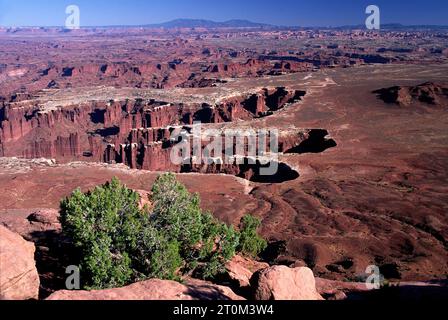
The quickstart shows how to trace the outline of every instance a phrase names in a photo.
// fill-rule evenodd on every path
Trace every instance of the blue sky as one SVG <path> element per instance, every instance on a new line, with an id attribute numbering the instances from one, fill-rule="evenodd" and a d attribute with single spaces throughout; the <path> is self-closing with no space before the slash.
<path id="1" fill-rule="evenodd" d="M 311 26 L 334 26 L 364 23 L 366 16 L 364 12 L 367 5 L 372 4 L 378 5 L 381 9 L 382 23 L 388 23 L 395 22 L 405 24 L 429 24 L 448 25 L 448 0 L 442 0 L 332 0 L 193 0 L 40 0 L 0 0 L 0 26 L 58 26 L 63 25 L 66 18 L 65 11 L 66 6 L 72 4 L 79 5 L 81 12 L 81 26 L 132 25 L 158 23 L 179 18 L 197 18 L 221 21 L 232 19 L 243 19 L 280 25 Z"/>

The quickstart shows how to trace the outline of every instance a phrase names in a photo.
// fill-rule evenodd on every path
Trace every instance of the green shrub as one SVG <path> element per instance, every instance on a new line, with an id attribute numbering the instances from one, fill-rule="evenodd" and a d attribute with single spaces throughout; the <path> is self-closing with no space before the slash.
<path id="1" fill-rule="evenodd" d="M 83 270 L 85 270 L 87 276 L 90 280 L 84 287 L 94 289 L 101 288 L 110 288 L 123 286 L 130 281 L 133 272 L 130 266 L 131 262 L 126 253 L 121 254 L 117 253 L 112 253 L 109 248 L 110 243 L 107 241 L 99 241 L 92 244 L 92 248 L 85 254 L 83 261 Z"/>
<path id="2" fill-rule="evenodd" d="M 179 246 L 178 242 L 168 239 L 164 232 L 156 229 L 156 228 L 148 222 L 142 229 L 139 235 L 139 239 L 136 250 L 131 253 L 135 262 L 135 267 L 140 273 L 138 280 L 143 280 L 149 278 L 154 278 L 172 280 L 177 279 L 177 271 L 182 265 L 182 259 L 179 252 Z"/>
<path id="3" fill-rule="evenodd" d="M 199 252 L 199 264 L 200 266 L 197 271 L 197 275 L 205 279 L 212 279 L 219 274 L 225 272 L 225 265 L 235 254 L 239 241 L 239 234 L 231 225 L 230 227 L 223 223 L 220 223 L 208 213 L 203 215 L 202 220 L 204 228 L 203 239 L 201 244 L 201 248 Z"/>
<path id="4" fill-rule="evenodd" d="M 199 196 L 190 194 L 184 185 L 178 182 L 173 174 L 164 174 L 157 179 L 153 185 L 152 190 L 152 200 L 154 205 L 152 217 L 152 221 L 155 227 L 160 230 L 164 230 L 169 239 L 178 241 L 180 245 L 183 256 L 188 256 L 189 251 L 202 240 L 203 227 Z"/>
<path id="5" fill-rule="evenodd" d="M 177 273 L 183 262 L 182 258 L 179 252 L 179 243 L 176 241 L 163 241 L 161 247 L 154 251 L 150 259 L 150 268 L 151 272 L 148 274 L 152 278 L 174 280 L 178 279 Z"/>
<path id="6" fill-rule="evenodd" d="M 245 218 L 241 235 L 233 227 L 219 222 L 209 213 L 202 212 L 198 195 L 189 193 L 185 187 L 176 180 L 174 174 L 165 174 L 158 177 L 152 188 L 152 212 L 139 208 L 139 195 L 121 184 L 119 180 L 114 178 L 111 182 L 86 193 L 77 190 L 69 197 L 61 202 L 61 221 L 64 233 L 79 252 L 83 288 L 96 289 L 119 287 L 137 281 L 150 278 L 169 279 L 178 279 L 183 274 L 192 273 L 204 278 L 212 278 L 224 271 L 225 263 L 234 256 L 237 249 L 246 254 L 257 254 L 266 243 L 255 234 L 260 222 L 254 224 L 254 218 Z"/>
<path id="7" fill-rule="evenodd" d="M 202 212 L 200 205 L 200 200 L 197 194 L 190 194 L 183 184 L 178 182 L 173 174 L 163 174 L 155 182 L 152 189 L 152 199 L 154 203 L 154 210 L 152 216 L 152 221 L 158 230 L 165 230 L 169 240 L 176 240 L 180 246 L 180 253 L 185 264 L 184 272 L 189 272 L 194 271 L 196 275 L 205 278 L 212 278 L 224 270 L 225 263 L 234 256 L 238 241 L 238 236 L 233 227 L 229 227 L 213 218 L 211 214 Z"/>
<path id="8" fill-rule="evenodd" d="M 258 235 L 257 231 L 261 224 L 261 220 L 253 216 L 249 215 L 245 215 L 241 220 L 240 225 L 240 236 L 238 248 L 238 252 L 253 258 L 259 255 L 262 251 L 266 249 L 268 243 L 263 238 Z"/>
<path id="9" fill-rule="evenodd" d="M 107 288 L 121 286 L 132 280 L 132 262 L 128 253 L 129 249 L 136 246 L 137 235 L 141 227 L 144 217 L 138 206 L 139 198 L 138 194 L 121 185 L 117 179 L 113 179 L 110 183 L 96 188 L 92 191 L 84 194 L 78 189 L 71 196 L 61 202 L 61 221 L 64 233 L 71 239 L 76 249 L 78 249 L 81 257 L 80 268 L 84 275 L 83 283 L 86 288 Z"/>

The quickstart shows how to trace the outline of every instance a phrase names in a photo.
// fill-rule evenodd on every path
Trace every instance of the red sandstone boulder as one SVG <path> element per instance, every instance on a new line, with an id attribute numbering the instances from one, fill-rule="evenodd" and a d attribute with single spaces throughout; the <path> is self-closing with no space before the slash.
<path id="1" fill-rule="evenodd" d="M 275 266 L 270 268 L 262 270 L 254 274 L 251 281 L 254 291 L 254 298 L 257 300 L 324 300 L 317 291 L 315 279 L 312 270 L 308 268 L 291 268 L 284 266 Z"/>
<path id="2" fill-rule="evenodd" d="M 235 256 L 232 260 L 227 263 L 226 266 L 227 275 L 231 281 L 238 283 L 239 287 L 250 287 L 250 280 L 255 272 L 264 269 L 269 268 L 269 264 L 250 260 L 240 256 Z"/>
<path id="3" fill-rule="evenodd" d="M 137 283 L 121 288 L 92 291 L 58 291 L 51 295 L 47 300 L 135 300 L 245 300 L 236 295 L 230 288 L 214 285 L 207 282 L 196 280 L 189 281 L 184 284 L 172 281 L 167 281 L 155 279 Z"/>
<path id="4" fill-rule="evenodd" d="M 39 278 L 36 267 L 34 257 L 35 248 L 33 244 L 24 240 L 21 236 L 8 230 L 4 227 L 0 225 L 0 300 L 19 300 L 38 299 L 39 289 Z"/>

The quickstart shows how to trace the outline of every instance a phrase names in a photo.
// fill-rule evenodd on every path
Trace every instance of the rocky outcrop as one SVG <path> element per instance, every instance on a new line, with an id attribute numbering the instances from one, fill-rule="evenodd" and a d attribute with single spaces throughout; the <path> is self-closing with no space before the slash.
<path id="1" fill-rule="evenodd" d="M 250 280 L 255 272 L 268 268 L 269 268 L 269 264 L 248 259 L 238 255 L 231 260 L 226 264 L 226 274 L 230 281 L 236 284 L 239 288 L 250 287 Z"/>
<path id="2" fill-rule="evenodd" d="M 18 156 L 28 158 L 53 158 L 64 161 L 69 160 L 82 159 L 85 152 L 93 152 L 95 143 L 94 136 L 101 138 L 101 132 L 96 133 L 100 125 L 107 127 L 112 123 L 116 123 L 119 119 L 114 118 L 112 114 L 116 116 L 118 107 L 121 118 L 122 105 L 118 103 L 103 106 L 95 103 L 83 105 L 78 105 L 65 108 L 45 109 L 41 107 L 27 104 L 20 104 L 6 104 L 0 112 L 0 151 L 2 156 Z M 104 110 L 102 119 L 96 114 Z"/>
<path id="3" fill-rule="evenodd" d="M 210 73 L 215 76 L 224 77 L 255 77 L 269 75 L 278 75 L 286 73 L 290 73 L 311 71 L 313 69 L 313 65 L 305 62 L 289 61 L 285 61 L 280 58 L 278 63 L 271 64 L 267 59 L 261 57 L 257 59 L 249 59 L 245 62 L 218 63 L 209 65 L 206 69 L 206 72 Z"/>
<path id="4" fill-rule="evenodd" d="M 283 87 L 272 87 L 241 95 L 222 98 L 213 105 L 197 101 L 193 103 L 167 102 L 161 100 L 137 98 L 119 101 L 97 101 L 65 106 L 55 106 L 31 100 L 11 103 L 6 102 L 0 109 L 0 156 L 19 156 L 27 158 L 52 158 L 60 162 L 81 161 L 90 161 L 125 164 L 131 168 L 155 171 L 190 172 L 231 174 L 250 180 L 257 181 L 261 179 L 259 173 L 261 166 L 259 159 L 251 163 L 248 152 L 232 154 L 245 160 L 240 162 L 236 160 L 225 164 L 218 163 L 197 165 L 193 163 L 181 166 L 171 161 L 172 148 L 180 141 L 171 138 L 175 130 L 187 130 L 192 139 L 191 126 L 194 122 L 209 123 L 221 123 L 265 117 L 291 104 L 299 101 L 305 95 L 304 91 L 290 89 Z M 297 146 L 305 139 L 306 135 L 293 134 L 289 137 L 281 136 L 280 149 Z M 274 182 L 283 176 L 282 181 L 292 180 L 298 177 L 297 172 L 283 164 L 279 164 L 281 171 L 278 177 L 273 177 Z M 202 148 L 206 148 L 208 140 L 201 137 Z M 223 135 L 223 154 L 228 146 Z M 244 150 L 249 150 L 249 142 L 246 137 Z"/>
<path id="5" fill-rule="evenodd" d="M 58 210 L 52 209 L 24 209 L 22 210 L 4 210 L 0 216 L 0 224 L 12 231 L 18 234 L 28 241 L 34 244 L 35 248 L 35 253 L 33 258 L 40 278 L 40 288 L 39 297 L 42 298 L 47 296 L 57 288 L 61 288 L 65 286 L 65 267 L 72 264 L 70 258 L 74 252 L 61 233 L 62 229 L 59 219 L 59 214 Z"/>
<path id="6" fill-rule="evenodd" d="M 232 122 L 238 120 L 248 120 L 258 117 L 265 116 L 301 99 L 306 92 L 280 87 L 265 89 L 253 94 L 225 98 L 214 105 L 203 103 L 193 103 L 187 104 L 174 102 L 170 103 L 153 99 L 134 99 L 119 101 L 105 101 L 89 102 L 61 107 L 40 105 L 38 101 L 4 102 L 0 106 L 0 156 L 34 158 L 49 158 L 64 162 L 80 160 L 85 161 L 99 161 L 116 162 L 128 164 L 133 168 L 139 167 L 135 158 L 139 154 L 142 159 L 144 154 L 157 161 L 141 160 L 140 167 L 153 170 L 160 169 L 153 166 L 151 162 L 165 163 L 160 158 L 167 158 L 165 153 L 160 146 L 150 144 L 168 142 L 171 133 L 168 127 L 190 125 L 198 121 L 202 123 L 215 123 Z"/>
<path id="7" fill-rule="evenodd" d="M 24 240 L 21 236 L 10 231 L 1 225 L 0 228 L 0 300 L 19 300 L 38 299 L 39 289 L 39 278 L 34 259 L 35 248 L 33 244 Z"/>
<path id="8" fill-rule="evenodd" d="M 415 86 L 397 86 L 374 91 L 373 93 L 377 94 L 380 99 L 387 103 L 391 103 L 406 107 L 417 103 L 431 105 L 446 108 L 448 107 L 448 84 L 441 84 L 430 82 Z"/>
<path id="9" fill-rule="evenodd" d="M 308 268 L 291 268 L 284 266 L 275 266 L 270 268 L 259 271 L 252 277 L 251 282 L 254 292 L 254 298 L 257 300 L 323 300 L 323 299 L 316 290 L 316 282 L 312 271 Z"/>
<path id="10" fill-rule="evenodd" d="M 51 295 L 47 300 L 245 300 L 238 296 L 230 289 L 226 287 L 214 285 L 203 281 L 195 280 L 188 281 L 184 284 L 172 281 L 155 280 L 155 279 L 137 283 L 121 288 L 93 291 L 59 291 Z"/>

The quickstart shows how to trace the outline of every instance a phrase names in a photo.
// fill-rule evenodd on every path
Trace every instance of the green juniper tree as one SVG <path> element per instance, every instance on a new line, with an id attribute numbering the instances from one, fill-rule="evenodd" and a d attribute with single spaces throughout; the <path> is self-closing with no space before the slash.
<path id="1" fill-rule="evenodd" d="M 250 257 L 254 258 L 258 256 L 262 251 L 266 249 L 268 243 L 263 238 L 258 235 L 257 231 L 261 224 L 260 219 L 250 215 L 246 215 L 241 219 L 240 226 L 240 239 L 238 247 L 238 251 Z"/>
<path id="2" fill-rule="evenodd" d="M 96 289 L 119 287 L 136 281 L 152 278 L 178 280 L 183 274 L 190 274 L 209 279 L 224 271 L 226 262 L 232 258 L 238 250 L 246 254 L 256 255 L 266 245 L 256 233 L 260 222 L 251 217 L 243 218 L 241 234 L 232 227 L 218 221 L 210 214 L 201 210 L 199 196 L 188 192 L 185 186 L 178 182 L 173 174 L 163 174 L 157 178 L 153 185 L 151 197 L 152 207 L 150 212 L 147 207 L 141 209 L 139 205 L 140 198 L 137 193 L 123 185 L 115 177 L 112 181 L 83 194 L 79 189 L 74 191 L 72 195 L 61 202 L 61 222 L 64 233 L 78 252 L 83 288 Z"/>

